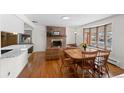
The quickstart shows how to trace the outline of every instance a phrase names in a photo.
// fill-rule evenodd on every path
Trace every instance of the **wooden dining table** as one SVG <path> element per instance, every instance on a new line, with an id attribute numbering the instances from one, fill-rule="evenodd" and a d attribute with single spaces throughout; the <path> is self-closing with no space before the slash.
<path id="1" fill-rule="evenodd" d="M 79 48 L 75 49 L 68 49 L 64 51 L 69 57 L 75 60 L 81 60 L 82 58 L 82 51 L 85 51 L 82 49 Z M 95 49 L 86 49 L 85 52 L 94 52 L 98 50 Z M 89 55 L 89 57 L 90 57 L 90 56 Z"/>
<path id="2" fill-rule="evenodd" d="M 81 64 L 82 64 L 82 60 L 84 57 L 82 56 L 82 53 L 84 50 L 79 48 L 75 48 L 75 49 L 66 49 L 66 50 L 64 50 L 65 54 L 69 56 L 73 60 L 73 64 L 77 68 L 75 69 L 75 73 L 79 78 L 81 74 L 80 74 L 81 72 L 80 71 L 78 72 L 78 70 L 77 69 L 78 67 L 81 67 L 82 68 L 82 65 Z M 98 51 L 96 49 L 89 49 L 88 48 L 85 50 L 86 52 L 95 52 L 95 51 Z M 85 58 L 91 58 L 91 56 L 88 55 L 87 57 L 85 56 Z M 92 57 L 93 57 L 93 56 Z"/>

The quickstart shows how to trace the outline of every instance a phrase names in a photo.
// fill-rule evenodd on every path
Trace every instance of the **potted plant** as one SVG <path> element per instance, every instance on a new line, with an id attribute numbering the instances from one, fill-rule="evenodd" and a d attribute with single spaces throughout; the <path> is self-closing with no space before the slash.
<path id="1" fill-rule="evenodd" d="M 82 49 L 83 47 L 86 52 L 87 44 L 86 43 L 81 43 L 80 45 Z"/>

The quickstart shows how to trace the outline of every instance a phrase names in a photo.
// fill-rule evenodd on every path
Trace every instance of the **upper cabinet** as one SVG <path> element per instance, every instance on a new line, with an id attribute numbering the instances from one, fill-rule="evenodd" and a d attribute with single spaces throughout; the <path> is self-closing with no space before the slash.
<path id="1" fill-rule="evenodd" d="M 16 15 L 12 14 L 0 14 L 0 31 L 9 32 L 23 33 L 24 33 L 24 22 L 17 17 Z"/>
<path id="2" fill-rule="evenodd" d="M 17 44 L 17 34 L 5 32 L 1 32 L 1 47 L 10 46 L 8 45 L 13 45 Z"/>

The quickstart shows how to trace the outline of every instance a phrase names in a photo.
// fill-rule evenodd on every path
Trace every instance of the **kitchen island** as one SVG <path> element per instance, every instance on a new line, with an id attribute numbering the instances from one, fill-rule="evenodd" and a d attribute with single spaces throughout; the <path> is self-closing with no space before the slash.
<path id="1" fill-rule="evenodd" d="M 0 77 L 3 78 L 7 78 L 11 77 L 12 78 L 16 78 L 20 73 L 23 69 L 27 63 L 28 61 L 28 50 L 34 45 L 32 44 L 25 44 L 21 45 L 13 45 L 1 48 L 1 50 L 7 50 L 11 49 L 12 50 L 3 54 L 1 54 L 0 59 Z"/>

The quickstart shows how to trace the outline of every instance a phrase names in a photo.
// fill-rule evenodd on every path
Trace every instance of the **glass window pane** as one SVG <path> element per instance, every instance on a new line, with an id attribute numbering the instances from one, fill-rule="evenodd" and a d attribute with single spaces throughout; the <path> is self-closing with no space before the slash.
<path id="1" fill-rule="evenodd" d="M 90 39 L 89 36 L 90 38 L 89 34 L 89 30 L 90 29 L 86 28 L 84 30 L 84 43 L 85 43 L 89 44 L 90 40 Z"/>
<path id="2" fill-rule="evenodd" d="M 96 48 L 97 44 L 97 39 L 96 41 L 97 37 L 96 34 L 97 36 L 96 29 L 97 28 L 92 28 L 90 29 L 91 33 L 91 46 L 95 46 Z"/>
<path id="3" fill-rule="evenodd" d="M 111 48 L 112 44 L 112 35 L 111 24 L 107 24 L 109 25 L 106 25 L 106 48 L 110 50 L 111 50 L 112 46 Z"/>
<path id="4" fill-rule="evenodd" d="M 100 26 L 99 28 L 98 26 L 98 47 L 103 48 L 105 48 L 105 41 L 104 34 L 105 30 L 104 32 L 104 26 Z"/>

